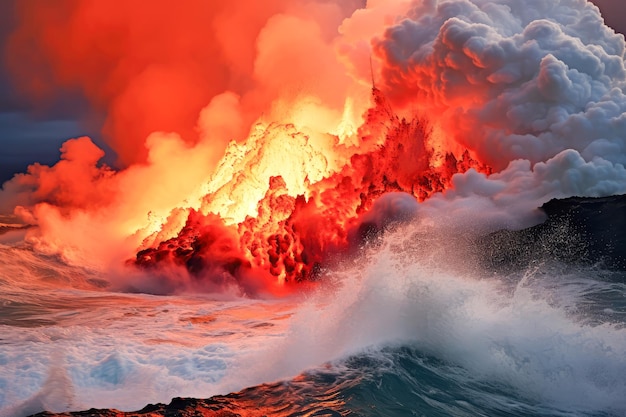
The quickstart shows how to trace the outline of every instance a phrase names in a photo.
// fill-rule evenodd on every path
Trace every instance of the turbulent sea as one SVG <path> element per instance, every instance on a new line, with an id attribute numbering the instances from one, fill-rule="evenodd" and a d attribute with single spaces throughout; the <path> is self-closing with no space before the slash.
<path id="1" fill-rule="evenodd" d="M 380 240 L 357 259 L 326 270 L 317 289 L 282 299 L 246 299 L 233 294 L 197 294 L 153 295 L 115 291 L 106 272 L 68 265 L 59 258 L 40 254 L 8 233 L 0 246 L 0 417 L 20 417 L 46 410 L 57 412 L 93 408 L 114 408 L 126 411 L 138 410 L 150 403 L 168 403 L 174 397 L 204 398 L 238 392 L 229 398 L 243 410 L 253 410 L 261 415 L 307 416 L 625 416 L 626 410 L 626 275 L 595 266 L 579 267 L 539 259 L 520 269 L 495 272 L 481 267 L 457 239 L 431 240 L 403 231 Z"/>

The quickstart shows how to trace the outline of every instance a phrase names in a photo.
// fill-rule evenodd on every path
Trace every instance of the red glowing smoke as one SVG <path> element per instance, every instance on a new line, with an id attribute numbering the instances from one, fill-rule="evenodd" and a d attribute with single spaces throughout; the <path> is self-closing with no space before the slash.
<path id="1" fill-rule="evenodd" d="M 10 66 L 24 90 L 37 100 L 44 100 L 59 89 L 80 89 L 95 109 L 106 113 L 103 135 L 125 165 L 146 161 L 145 139 L 154 131 L 177 132 L 189 144 L 199 141 L 196 125 L 200 112 L 213 98 L 228 90 L 242 96 L 243 119 L 235 137 L 214 138 L 218 154 L 230 139 L 244 139 L 247 129 L 260 113 L 268 109 L 278 90 L 313 82 L 313 78 L 332 71 L 323 43 L 330 35 L 320 22 L 335 28 L 353 2 L 334 3 L 282 0 L 226 2 L 215 0 L 190 0 L 174 4 L 165 0 L 150 1 L 150 5 L 138 0 L 85 2 L 80 0 L 60 0 L 53 3 L 39 0 L 32 2 L 16 2 L 16 14 L 20 24 L 8 43 L 6 54 Z M 328 91 L 341 87 L 334 85 Z"/>
<path id="2" fill-rule="evenodd" d="M 8 62 L 26 91 L 42 101 L 59 88 L 79 88 L 95 109 L 106 112 L 104 135 L 125 166 L 117 173 L 98 162 L 102 154 L 86 137 L 68 142 L 63 148 L 62 160 L 53 167 L 33 166 L 4 186 L 4 204 L 16 206 L 18 214 L 39 226 L 29 237 L 38 248 L 113 262 L 130 258 L 150 274 L 174 268 L 214 290 L 235 284 L 251 295 L 279 283 L 314 279 L 323 266 L 330 265 L 398 221 L 410 221 L 414 213 L 469 228 L 521 227 L 536 220 L 534 209 L 551 198 L 572 195 L 604 195 L 626 191 L 626 151 L 624 38 L 604 26 L 597 8 L 584 1 L 529 0 L 525 4 L 490 0 L 396 0 L 378 1 L 286 0 L 229 2 L 192 0 L 174 5 L 166 1 L 92 2 L 66 0 L 18 3 L 19 26 L 8 44 Z"/>

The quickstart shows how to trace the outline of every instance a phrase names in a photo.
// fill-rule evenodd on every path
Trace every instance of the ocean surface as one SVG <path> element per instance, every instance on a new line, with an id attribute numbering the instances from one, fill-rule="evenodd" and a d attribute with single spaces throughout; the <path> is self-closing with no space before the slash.
<path id="1" fill-rule="evenodd" d="M 517 270 L 488 271 L 477 263 L 463 239 L 416 233 L 408 227 L 363 249 L 362 255 L 327 269 L 315 289 L 278 299 L 249 299 L 233 294 L 183 294 L 153 295 L 115 291 L 107 272 L 66 264 L 60 257 L 39 254 L 17 236 L 4 235 L 0 248 L 0 417 L 20 417 L 46 410 L 57 412 L 93 408 L 115 408 L 126 411 L 137 410 L 149 403 L 168 403 L 174 397 L 204 398 L 236 392 L 233 402 L 273 416 L 626 416 L 626 275 L 603 270 L 600 266 L 578 267 L 540 259 Z"/>

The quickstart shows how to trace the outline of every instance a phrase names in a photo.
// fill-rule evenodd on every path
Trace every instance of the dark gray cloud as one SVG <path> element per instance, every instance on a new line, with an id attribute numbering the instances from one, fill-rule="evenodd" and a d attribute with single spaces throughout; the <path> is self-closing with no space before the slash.
<path id="1" fill-rule="evenodd" d="M 34 120 L 25 112 L 2 112 L 0 116 L 0 181 L 3 182 L 9 179 L 16 173 L 25 172 L 28 165 L 36 161 L 48 165 L 55 163 L 59 158 L 59 149 L 62 143 L 68 138 L 80 135 L 81 129 L 78 121 L 64 120 Z"/>

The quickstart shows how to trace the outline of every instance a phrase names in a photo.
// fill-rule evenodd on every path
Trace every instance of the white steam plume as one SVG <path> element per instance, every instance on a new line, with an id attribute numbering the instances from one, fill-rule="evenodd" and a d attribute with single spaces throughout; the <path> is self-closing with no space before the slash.
<path id="1" fill-rule="evenodd" d="M 522 227 L 537 220 L 536 216 L 523 216 L 551 198 L 573 196 L 603 196 L 626 192 L 626 97 L 624 90 L 626 80 L 624 36 L 605 26 L 597 6 L 585 0 L 533 0 L 522 2 L 511 0 L 421 0 L 405 4 L 406 15 L 395 19 L 373 43 L 379 60 L 382 89 L 400 111 L 418 112 L 444 130 L 449 147 L 461 145 L 499 172 L 488 177 L 472 170 L 454 178 L 454 190 L 434 198 L 428 205 L 449 211 L 468 210 L 483 218 L 492 227 Z M 343 26 L 354 27 L 363 16 L 354 14 L 356 21 Z M 384 5 L 374 3 L 371 12 Z"/>

